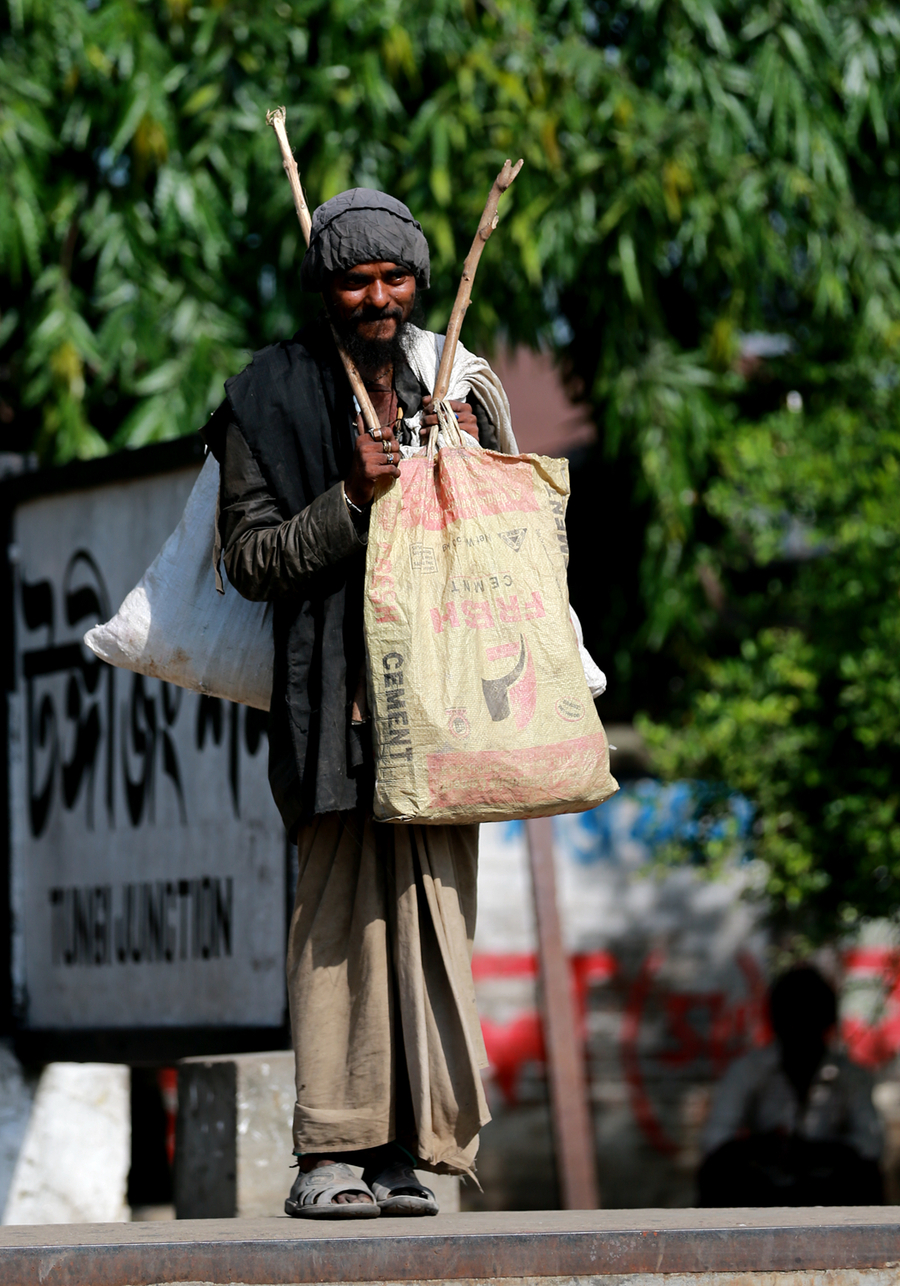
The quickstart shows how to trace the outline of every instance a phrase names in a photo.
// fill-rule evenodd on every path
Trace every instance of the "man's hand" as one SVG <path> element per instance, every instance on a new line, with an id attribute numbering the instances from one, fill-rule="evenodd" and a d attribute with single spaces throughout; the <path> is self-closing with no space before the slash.
<path id="1" fill-rule="evenodd" d="M 379 478 L 400 476 L 399 464 L 400 458 L 399 447 L 391 428 L 377 429 L 371 432 L 364 429 L 362 415 L 357 416 L 357 435 L 353 463 L 349 474 L 344 483 L 345 494 L 352 503 L 360 507 L 369 504 L 373 497 L 375 483 Z"/>
<path id="2" fill-rule="evenodd" d="M 478 439 L 479 434 L 477 421 L 474 412 L 468 403 L 457 401 L 449 401 L 448 405 L 455 414 L 461 429 Z M 420 436 L 426 437 L 431 427 L 437 424 L 437 413 L 427 411 L 433 399 L 431 395 L 425 395 L 422 400 L 426 412 L 423 418 Z"/>

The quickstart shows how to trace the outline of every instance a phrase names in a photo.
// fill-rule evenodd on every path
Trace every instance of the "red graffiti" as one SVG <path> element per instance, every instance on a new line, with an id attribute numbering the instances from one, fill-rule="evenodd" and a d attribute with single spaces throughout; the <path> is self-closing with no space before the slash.
<path id="1" fill-rule="evenodd" d="M 879 994 L 874 1008 L 878 1016 L 876 1021 L 868 1023 L 859 1016 L 852 1014 L 845 1016 L 841 1023 L 841 1033 L 851 1057 L 862 1065 L 872 1068 L 880 1067 L 892 1059 L 900 1050 L 900 950 L 888 947 L 870 947 L 866 948 L 851 948 L 844 953 L 843 960 L 845 975 L 844 987 L 845 993 L 860 985 L 874 990 Z"/>
<path id="2" fill-rule="evenodd" d="M 635 1119 L 652 1145 L 663 1154 L 672 1154 L 678 1149 L 663 1127 L 647 1087 L 647 1063 L 655 1061 L 661 1072 L 693 1069 L 697 1076 L 721 1075 L 732 1060 L 753 1046 L 766 1043 L 771 1037 L 764 1016 L 764 981 L 757 962 L 749 953 L 738 954 L 737 962 L 747 986 L 743 998 L 731 1001 L 723 990 L 675 992 L 660 986 L 659 974 L 666 960 L 663 951 L 650 952 L 628 990 L 621 1030 L 621 1056 Z M 529 1008 L 504 1025 L 483 1019 L 482 1027 L 492 1074 L 508 1105 L 516 1104 L 519 1077 L 527 1062 L 544 1063 L 546 1050 L 538 1011 Z M 610 952 L 600 951 L 572 956 L 570 960 L 573 991 L 581 1039 L 585 1039 L 585 1020 L 589 987 L 620 977 L 617 961 Z M 476 983 L 499 978 L 537 979 L 538 967 L 535 953 L 476 954 L 472 967 Z M 663 1046 L 649 1059 L 641 1055 L 640 1036 L 651 1004 L 663 1019 Z"/>
<path id="3" fill-rule="evenodd" d="M 508 1024 L 496 1024 L 486 1020 L 482 1020 L 482 1030 L 487 1054 L 493 1075 L 508 1105 L 516 1104 L 518 1080 L 525 1063 L 532 1062 L 544 1063 L 545 1051 L 542 1026 L 537 1011 L 527 1011 Z"/>
<path id="4" fill-rule="evenodd" d="M 659 986 L 658 977 L 666 958 L 659 949 L 646 957 L 629 991 L 621 1032 L 621 1058 L 635 1118 L 653 1148 L 666 1155 L 673 1155 L 678 1149 L 662 1125 L 647 1086 L 646 1065 L 656 1061 L 665 1069 L 695 1068 L 697 1076 L 722 1075 L 731 1061 L 755 1045 L 765 1044 L 770 1037 L 764 1014 L 764 980 L 756 958 L 744 951 L 735 958 L 746 982 L 745 998 L 731 1003 L 721 991 L 699 992 L 673 992 Z M 665 1040 L 662 1048 L 650 1057 L 641 1055 L 640 1034 L 653 1000 L 665 1018 Z"/>
<path id="5" fill-rule="evenodd" d="M 635 1119 L 651 1146 L 666 1156 L 679 1150 L 664 1126 L 652 1097 L 652 1081 L 678 1071 L 700 1079 L 719 1078 L 738 1055 L 772 1040 L 765 1007 L 765 981 L 758 963 L 748 951 L 737 954 L 735 961 L 744 979 L 744 993 L 736 999 L 721 990 L 669 991 L 659 978 L 667 957 L 659 949 L 648 954 L 628 989 L 620 1033 L 621 1060 Z M 900 1053 L 900 950 L 886 947 L 853 948 L 844 953 L 845 994 L 857 984 L 881 991 L 877 1022 L 868 1022 L 853 1014 L 843 1017 L 840 1031 L 852 1058 L 867 1067 L 879 1067 Z M 537 1010 L 528 1008 L 507 1023 L 481 1022 L 492 1074 L 508 1105 L 515 1106 L 520 1075 L 525 1064 L 545 1062 L 543 1031 Z M 585 1037 L 585 1017 L 590 986 L 621 978 L 615 956 L 599 950 L 570 957 L 571 975 L 581 1038 Z M 477 954 L 471 963 L 476 984 L 502 978 L 537 979 L 538 965 L 535 953 Z M 656 1019 L 662 1039 L 652 1053 L 641 1052 L 641 1037 L 647 1022 Z"/>
<path id="6" fill-rule="evenodd" d="M 545 1051 L 541 1020 L 536 1010 L 527 1010 L 508 1023 L 502 1024 L 481 1020 L 486 1050 L 494 1078 L 508 1105 L 514 1105 L 517 1100 L 517 1086 L 523 1066 L 529 1062 L 544 1063 Z M 610 980 L 617 972 L 616 959 L 608 952 L 599 951 L 572 956 L 570 960 L 573 991 L 582 1039 L 584 1035 L 584 1017 L 588 990 L 591 985 Z M 538 966 L 536 953 L 507 953 L 503 954 L 478 954 L 472 960 L 472 972 L 476 983 L 498 978 L 518 977 L 537 980 Z"/>

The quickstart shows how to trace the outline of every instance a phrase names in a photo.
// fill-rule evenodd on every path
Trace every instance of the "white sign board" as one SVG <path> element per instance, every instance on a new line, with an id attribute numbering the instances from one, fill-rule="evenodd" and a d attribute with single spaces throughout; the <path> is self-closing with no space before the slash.
<path id="1" fill-rule="evenodd" d="M 10 704 L 10 793 L 14 995 L 22 1028 L 54 1030 L 174 1027 L 280 1027 L 284 1020 L 285 880 L 286 840 L 267 782 L 265 714 L 186 691 L 102 663 L 80 643 L 85 630 L 112 614 L 176 525 L 199 468 L 193 465 L 170 472 L 24 500 L 13 516 L 16 686 Z"/>

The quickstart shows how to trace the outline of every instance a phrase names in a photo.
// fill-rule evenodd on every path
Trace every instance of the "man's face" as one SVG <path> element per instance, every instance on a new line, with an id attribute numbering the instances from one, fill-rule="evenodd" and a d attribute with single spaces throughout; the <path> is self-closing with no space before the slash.
<path id="1" fill-rule="evenodd" d="M 409 319 L 416 297 L 415 277 L 406 268 L 391 262 L 372 262 L 357 265 L 345 271 L 334 274 L 326 291 L 329 306 L 340 332 L 353 331 L 363 344 L 390 345 L 401 325 Z"/>

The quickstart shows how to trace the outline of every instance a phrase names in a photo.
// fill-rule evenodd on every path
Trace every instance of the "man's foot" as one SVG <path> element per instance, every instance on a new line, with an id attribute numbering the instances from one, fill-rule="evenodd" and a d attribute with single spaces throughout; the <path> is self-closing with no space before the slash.
<path id="1" fill-rule="evenodd" d="M 386 1216 L 412 1216 L 435 1215 L 439 1214 L 439 1207 L 433 1192 L 422 1185 L 418 1180 L 411 1165 L 396 1161 L 370 1180 L 370 1186 L 382 1214 Z"/>
<path id="2" fill-rule="evenodd" d="M 373 1218 L 381 1213 L 371 1189 L 361 1180 L 357 1179 L 348 1164 L 323 1159 L 314 1162 L 308 1170 L 300 1171 L 285 1202 L 285 1212 L 293 1217 L 323 1219 L 352 1218 Z"/>

